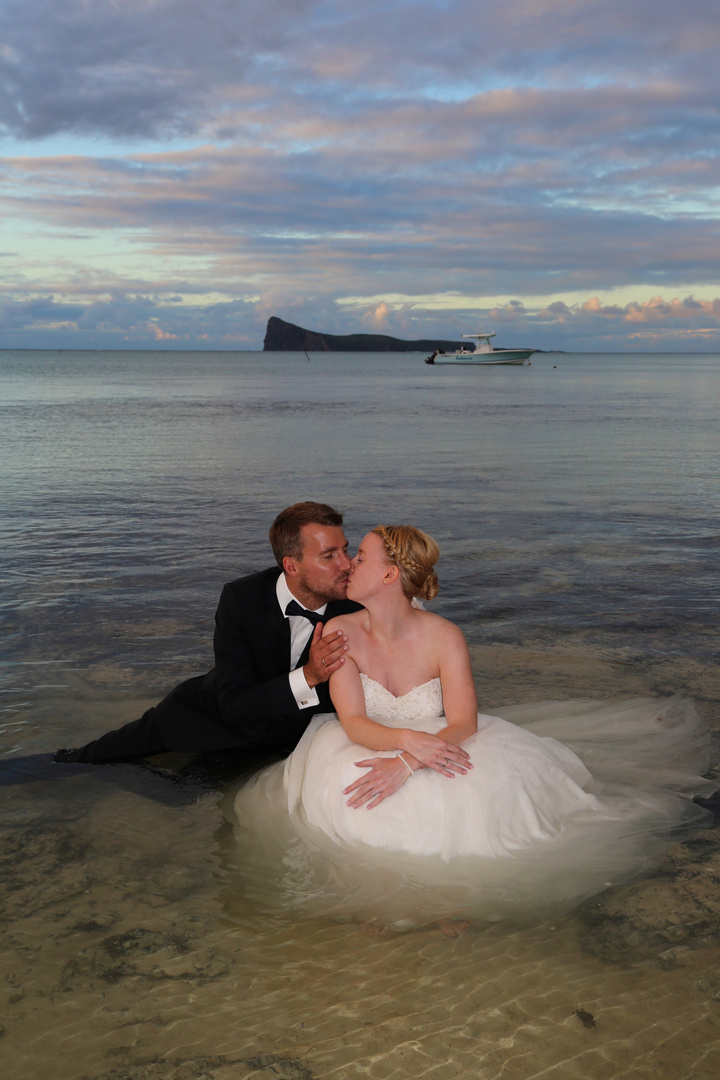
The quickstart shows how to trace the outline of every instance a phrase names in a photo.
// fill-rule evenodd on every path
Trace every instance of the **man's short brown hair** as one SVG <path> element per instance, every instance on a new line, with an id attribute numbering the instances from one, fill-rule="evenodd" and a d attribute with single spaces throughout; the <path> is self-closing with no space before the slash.
<path id="1" fill-rule="evenodd" d="M 301 560 L 303 552 L 301 529 L 304 525 L 315 524 L 338 527 L 343 526 L 343 516 L 329 505 L 310 501 L 295 503 L 281 512 L 272 523 L 269 533 L 270 543 L 277 563 L 282 570 L 284 556 Z"/>

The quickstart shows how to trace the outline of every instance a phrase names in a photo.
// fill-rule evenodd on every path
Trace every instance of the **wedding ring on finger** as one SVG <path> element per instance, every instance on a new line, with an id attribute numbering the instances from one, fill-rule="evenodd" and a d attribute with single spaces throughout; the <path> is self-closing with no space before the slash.
<path id="1" fill-rule="evenodd" d="M 327 667 L 325 658 L 322 658 L 321 662 L 323 667 Z"/>

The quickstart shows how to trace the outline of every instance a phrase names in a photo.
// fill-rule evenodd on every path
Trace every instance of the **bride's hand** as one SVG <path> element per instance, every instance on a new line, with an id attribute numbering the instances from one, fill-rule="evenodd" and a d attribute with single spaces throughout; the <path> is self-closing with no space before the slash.
<path id="1" fill-rule="evenodd" d="M 410 777 L 409 768 L 396 758 L 375 757 L 353 763 L 359 767 L 371 770 L 344 790 L 343 794 L 352 796 L 345 804 L 352 808 L 358 808 L 364 805 L 370 810 L 400 788 Z"/>
<path id="2" fill-rule="evenodd" d="M 468 769 L 472 769 L 468 753 L 460 747 L 443 739 L 431 734 L 411 729 L 404 729 L 402 735 L 403 750 L 406 750 L 426 766 L 448 777 L 453 778 L 456 772 L 465 775 Z"/>

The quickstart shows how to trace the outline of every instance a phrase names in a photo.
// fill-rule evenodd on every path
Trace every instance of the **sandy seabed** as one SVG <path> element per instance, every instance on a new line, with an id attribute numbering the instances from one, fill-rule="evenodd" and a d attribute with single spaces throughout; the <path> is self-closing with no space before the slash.
<path id="1" fill-rule="evenodd" d="M 268 1079 L 470 1077 L 483 1080 L 593 1077 L 674 1080 L 715 1078 L 720 1044 L 720 829 L 709 829 L 671 848 L 663 862 L 641 880 L 605 891 L 562 919 L 530 925 L 478 924 L 455 939 L 432 927 L 403 934 L 384 933 L 352 923 L 270 916 L 236 896 L 223 856 L 229 829 L 218 809 L 218 792 L 203 789 L 168 802 L 160 788 L 137 789 L 130 766 L 111 766 L 100 776 L 80 772 L 60 781 L 34 778 L 0 789 L 3 808 L 0 844 L 2 928 L 0 963 L 0 1055 L 4 1080 L 200 1080 Z M 563 648 L 484 647 L 472 652 L 483 712 L 530 700 L 667 694 L 680 687 L 690 690 L 712 727 L 720 728 L 720 676 L 710 664 L 609 655 L 578 642 Z"/>

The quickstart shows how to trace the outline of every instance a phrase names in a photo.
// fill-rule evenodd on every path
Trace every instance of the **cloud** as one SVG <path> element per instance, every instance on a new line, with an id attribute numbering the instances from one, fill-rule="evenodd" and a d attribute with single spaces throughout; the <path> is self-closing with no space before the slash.
<path id="1" fill-rule="evenodd" d="M 596 295 L 571 306 L 561 302 L 554 302 L 532 313 L 530 321 L 545 327 L 559 337 L 574 341 L 576 346 L 598 350 L 604 347 L 617 348 L 623 345 L 637 349 L 646 348 L 701 350 L 720 348 L 720 298 L 698 301 L 692 296 L 666 299 L 658 295 L 647 300 L 633 300 L 624 305 L 602 303 Z"/>
<path id="2" fill-rule="evenodd" d="M 526 319 L 529 314 L 523 303 L 517 300 L 510 300 L 504 306 L 491 308 L 488 313 L 489 317 L 495 323 L 500 323 L 513 322 Z"/>
<path id="3" fill-rule="evenodd" d="M 502 347 L 522 346 L 570 351 L 717 350 L 720 342 L 720 297 L 697 302 L 693 297 L 631 301 L 624 305 L 602 304 L 596 296 L 571 305 L 555 300 L 544 308 L 517 302 L 481 309 L 460 305 L 451 311 L 433 311 L 406 303 L 383 301 L 367 306 L 277 293 L 246 301 L 198 302 L 186 297 L 180 304 L 175 294 L 151 295 L 118 291 L 108 298 L 59 300 L 50 295 L 23 300 L 7 297 L 0 302 L 0 313 L 7 345 L 20 341 L 30 347 L 139 347 L 260 349 L 268 316 L 281 311 L 286 319 L 316 330 L 335 333 L 372 332 L 407 338 L 459 339 L 460 334 L 494 327 Z"/>
<path id="4" fill-rule="evenodd" d="M 390 314 L 390 309 L 386 302 L 383 301 L 375 307 L 365 312 L 362 316 L 362 322 L 364 326 L 369 332 L 379 333 L 386 332 L 388 325 L 388 318 Z"/>
<path id="5" fill-rule="evenodd" d="M 80 312 L 77 306 L 67 302 L 56 303 L 53 296 L 38 296 L 31 299 L 0 303 L 0 320 L 7 332 L 30 327 L 52 328 L 75 323 Z"/>
<path id="6" fill-rule="evenodd" d="M 150 347 L 158 343 L 184 347 L 247 348 L 255 347 L 258 331 L 251 303 L 237 301 L 198 305 L 190 303 L 178 305 L 177 298 L 118 293 L 105 299 L 57 301 L 52 295 L 26 300 L 7 298 L 0 301 L 0 319 L 8 340 L 18 339 L 29 342 L 31 347 L 42 347 L 53 342 L 61 342 L 58 347 L 73 346 L 118 348 L 123 346 Z"/>
<path id="7" fill-rule="evenodd" d="M 557 313 L 564 317 L 574 313 L 580 316 L 597 316 L 607 319 L 620 320 L 626 323 L 637 323 L 658 324 L 670 321 L 693 327 L 699 318 L 705 321 L 720 322 L 720 300 L 697 301 L 691 295 L 682 300 L 676 298 L 666 301 L 660 296 L 656 296 L 645 302 L 633 301 L 623 306 L 602 304 L 596 295 L 571 310 L 566 305 L 551 304 L 545 311 L 549 313 Z"/>
<path id="8" fill-rule="evenodd" d="M 296 292 L 290 283 L 302 280 L 303 294 L 375 292 L 385 276 L 397 279 L 406 294 L 456 290 L 480 295 L 605 290 L 622 285 L 707 282 L 718 277 L 717 233 L 703 216 L 658 217 L 633 206 L 626 209 L 559 206 L 541 193 L 531 174 L 521 178 L 511 171 L 474 176 L 425 163 L 398 170 L 395 158 L 384 159 L 380 152 L 362 157 L 341 147 L 294 156 L 266 149 L 200 147 L 189 151 L 137 155 L 113 159 L 75 157 L 7 160 L 0 181 L 0 205 L 7 218 L 32 220 L 48 234 L 118 238 L 143 266 L 155 264 L 164 280 L 169 260 L 180 276 L 182 264 L 203 276 L 203 288 Z"/>
<path id="9" fill-rule="evenodd" d="M 9 0 L 0 11 L 0 126 L 12 151 L 0 163 L 0 209 L 8 224 L 0 275 L 0 295 L 15 306 L 51 296 L 54 304 L 85 304 L 76 332 L 150 334 L 162 342 L 216 333 L 218 340 L 260 340 L 264 313 L 314 321 L 322 329 L 349 333 L 338 297 L 353 296 L 361 323 L 424 336 L 432 320 L 414 298 L 438 293 L 489 298 L 482 310 L 519 333 L 526 324 L 544 334 L 583 334 L 590 324 L 631 337 L 670 320 L 678 328 L 682 319 L 638 300 L 638 310 L 589 299 L 581 311 L 566 299 L 630 290 L 629 296 L 704 294 L 720 275 L 718 228 L 720 131 L 717 121 L 719 24 L 705 2 L 562 0 L 366 0 L 109 0 Z M 680 300 L 683 318 L 714 320 L 712 313 Z M 163 309 L 157 324 L 143 310 L 143 295 Z M 385 303 L 383 295 L 402 294 L 403 304 Z"/>
<path id="10" fill-rule="evenodd" d="M 245 109 L 282 107 L 290 96 L 303 100 L 312 114 L 349 117 L 373 103 L 378 115 L 386 103 L 470 99 L 481 90 L 550 87 L 575 94 L 587 87 L 589 101 L 602 101 L 603 87 L 626 99 L 631 112 L 644 84 L 655 101 L 662 99 L 661 85 L 682 89 L 689 81 L 717 88 L 716 57 L 720 36 L 713 10 L 700 0 L 689 0 L 681 7 L 666 0 L 603 0 L 570 5 L 564 0 L 456 0 L 450 5 L 429 0 L 368 0 L 362 6 L 348 0 L 151 0 L 94 0 L 9 0 L 0 16 L 1 123 L 21 138 L 39 138 L 60 132 L 82 132 L 115 137 L 184 135 L 235 130 Z M 491 103 L 497 117 L 512 116 L 513 94 L 501 94 Z"/>
<path id="11" fill-rule="evenodd" d="M 716 299 L 709 301 L 697 302 L 692 296 L 681 300 L 675 298 L 666 303 L 658 296 L 645 303 L 634 302 L 626 306 L 623 316 L 626 321 L 632 323 L 662 324 L 668 321 L 676 321 L 691 327 L 697 326 L 698 316 L 706 323 L 720 323 L 720 300 Z"/>
<path id="12" fill-rule="evenodd" d="M 248 68 L 253 68 L 265 53 L 281 53 L 297 20 L 314 5 L 313 0 L 263 0 L 255 3 L 233 0 L 206 3 L 189 0 L 96 0 L 90 4 L 84 0 L 11 0 L 0 17 L 0 34 L 6 46 L 0 56 L 0 69 L 5 87 L 0 114 L 5 128 L 24 138 L 39 138 L 62 131 L 110 134 L 117 137 L 183 134 L 195 131 L 228 89 L 243 83 Z"/>

